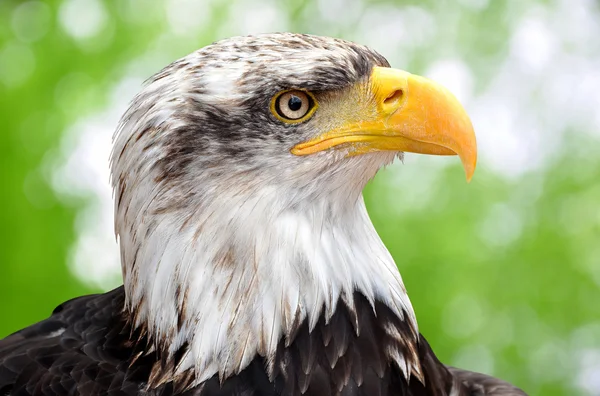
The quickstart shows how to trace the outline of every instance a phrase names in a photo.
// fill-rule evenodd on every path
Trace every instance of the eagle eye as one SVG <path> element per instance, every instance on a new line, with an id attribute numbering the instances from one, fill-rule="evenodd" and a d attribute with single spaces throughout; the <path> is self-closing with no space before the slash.
<path id="1" fill-rule="evenodd" d="M 276 118 L 286 123 L 299 123 L 306 120 L 312 116 L 317 107 L 317 103 L 313 95 L 307 91 L 297 90 L 286 90 L 288 91 L 283 91 L 274 96 L 271 103 L 271 111 Z"/>

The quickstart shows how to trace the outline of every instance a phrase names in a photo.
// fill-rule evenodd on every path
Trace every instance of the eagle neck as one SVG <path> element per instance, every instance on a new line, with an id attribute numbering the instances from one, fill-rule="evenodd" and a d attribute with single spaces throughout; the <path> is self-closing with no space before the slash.
<path id="1" fill-rule="evenodd" d="M 192 385 L 196 385 L 216 375 L 224 379 L 236 374 L 249 365 L 257 355 L 272 362 L 282 339 L 289 345 L 300 326 L 307 325 L 310 333 L 321 319 L 327 323 L 341 304 L 353 313 L 355 293 L 359 293 L 373 306 L 383 304 L 411 330 L 411 338 L 418 333 L 414 313 L 396 265 L 375 230 L 369 218 L 362 195 L 350 200 L 312 199 L 308 203 L 290 206 L 272 200 L 230 197 L 214 201 L 190 218 L 173 213 L 139 223 L 139 232 L 149 236 L 135 253 L 135 268 L 124 269 L 127 304 L 135 319 L 134 327 L 144 327 L 155 346 L 171 364 L 154 377 L 154 386 L 193 373 Z M 408 378 L 412 372 L 420 377 L 418 360 L 413 364 L 398 350 L 389 360 L 403 362 L 402 370 Z M 346 202 L 332 206 L 331 202 Z"/>

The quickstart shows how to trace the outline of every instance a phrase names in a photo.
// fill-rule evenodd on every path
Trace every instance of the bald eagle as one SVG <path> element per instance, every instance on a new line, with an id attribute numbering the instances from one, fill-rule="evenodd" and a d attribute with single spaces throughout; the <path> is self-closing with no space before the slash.
<path id="1" fill-rule="evenodd" d="M 451 93 L 433 81 L 391 68 L 385 58 L 369 48 L 339 39 L 285 33 L 233 38 L 214 43 L 171 64 L 151 78 L 122 117 L 115 135 L 111 164 L 115 201 L 115 228 L 120 248 L 124 285 L 107 293 L 76 298 L 57 307 L 49 318 L 0 340 L 0 395 L 196 395 L 211 396 L 308 395 L 523 395 L 522 391 L 502 381 L 442 365 L 418 330 L 416 318 L 397 267 L 371 224 L 361 190 L 380 168 L 407 152 L 459 156 L 470 179 L 476 164 L 476 141 L 469 117 Z"/>

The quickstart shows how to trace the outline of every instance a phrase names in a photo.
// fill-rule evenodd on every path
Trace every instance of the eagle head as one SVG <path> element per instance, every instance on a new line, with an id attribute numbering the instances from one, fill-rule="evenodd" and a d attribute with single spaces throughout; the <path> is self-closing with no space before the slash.
<path id="1" fill-rule="evenodd" d="M 352 294 L 358 291 L 368 300 L 384 303 L 412 328 L 408 338 L 417 336 L 416 320 L 396 266 L 370 223 L 362 197 L 362 189 L 380 168 L 405 152 L 460 156 L 469 180 L 476 165 L 476 145 L 472 125 L 462 106 L 445 88 L 427 79 L 390 67 L 385 58 L 367 47 L 337 39 L 286 33 L 232 38 L 209 45 L 173 63 L 154 75 L 132 102 L 118 125 L 111 162 L 115 201 L 115 228 L 119 239 L 128 310 L 136 327 L 143 328 L 158 351 L 176 363 L 162 377 L 165 381 L 192 371 L 196 384 L 218 373 L 223 379 L 243 369 L 255 355 L 272 357 L 281 339 L 290 339 L 301 322 L 313 327 L 321 316 L 330 317 L 341 300 L 352 310 Z M 419 373 L 419 363 L 395 353 L 407 376 Z"/>

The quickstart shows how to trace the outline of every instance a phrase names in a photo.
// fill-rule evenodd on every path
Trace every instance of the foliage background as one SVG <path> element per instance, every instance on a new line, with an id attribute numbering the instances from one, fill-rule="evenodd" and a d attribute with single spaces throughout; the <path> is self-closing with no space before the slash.
<path id="1" fill-rule="evenodd" d="M 107 162 L 112 132 L 123 109 L 146 78 L 170 62 L 217 39 L 239 34 L 286 30 L 341 37 L 370 45 L 385 55 L 393 65 L 440 80 L 457 94 L 473 117 L 480 147 L 480 163 L 472 184 L 466 184 L 457 159 L 412 156 L 380 173 L 364 194 L 375 225 L 397 261 L 418 316 L 420 327 L 443 362 L 507 378 L 533 395 L 600 394 L 600 144 L 600 24 L 598 3 L 591 0 L 522 1 L 482 0 L 438 1 L 427 0 L 213 1 L 173 0 L 150 2 L 139 0 L 103 1 L 95 0 L 31 1 L 0 0 L 0 314 L 0 337 L 47 316 L 58 303 L 81 294 L 106 290 L 119 284 L 119 268 L 111 224 L 112 211 Z"/>

